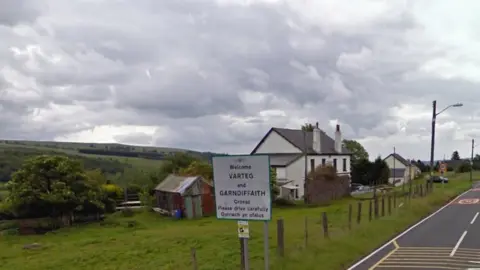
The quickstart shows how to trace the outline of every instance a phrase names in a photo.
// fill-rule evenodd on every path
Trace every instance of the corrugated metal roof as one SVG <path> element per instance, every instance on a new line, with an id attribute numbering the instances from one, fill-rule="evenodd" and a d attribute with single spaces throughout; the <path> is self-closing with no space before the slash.
<path id="1" fill-rule="evenodd" d="M 186 189 L 192 185 L 197 178 L 198 177 L 188 177 L 184 179 L 177 188 L 174 189 L 174 193 L 175 192 L 183 194 L 186 190 Z"/>
<path id="2" fill-rule="evenodd" d="M 155 190 L 162 191 L 184 194 L 187 189 L 198 179 L 201 180 L 201 176 L 180 176 L 172 174 L 170 174 L 159 184 L 155 187 Z"/>

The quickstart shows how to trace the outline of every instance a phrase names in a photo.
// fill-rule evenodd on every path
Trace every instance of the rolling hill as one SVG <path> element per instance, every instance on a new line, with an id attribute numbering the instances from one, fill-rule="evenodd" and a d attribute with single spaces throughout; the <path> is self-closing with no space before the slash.
<path id="1" fill-rule="evenodd" d="M 34 156 L 44 154 L 56 154 L 72 156 L 82 160 L 86 169 L 94 169 L 98 168 L 108 174 L 122 173 L 125 168 L 132 167 L 148 171 L 159 167 L 163 159 L 178 152 L 182 152 L 201 159 L 209 159 L 215 153 L 193 151 L 184 149 L 160 147 L 136 146 L 117 144 L 87 143 L 57 142 L 43 141 L 0 140 L 0 182 L 8 181 L 12 172 L 16 171 L 21 165 L 25 159 Z"/>

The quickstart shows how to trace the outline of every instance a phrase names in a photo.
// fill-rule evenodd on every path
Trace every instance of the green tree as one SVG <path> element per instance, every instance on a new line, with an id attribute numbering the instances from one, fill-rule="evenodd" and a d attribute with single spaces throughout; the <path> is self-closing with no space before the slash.
<path id="1" fill-rule="evenodd" d="M 352 164 L 354 164 L 359 160 L 367 160 L 369 159 L 369 155 L 365 148 L 357 141 L 353 140 L 343 140 L 343 143 L 346 149 L 353 153 L 352 158 Z"/>
<path id="2" fill-rule="evenodd" d="M 464 162 L 462 163 L 457 167 L 455 171 L 458 173 L 470 172 L 472 170 L 472 166 L 471 166 L 470 162 Z"/>
<path id="3" fill-rule="evenodd" d="M 167 173 L 178 173 L 181 169 L 186 168 L 194 161 L 198 160 L 198 159 L 188 154 L 179 152 L 171 156 L 168 156 L 164 161 L 161 166 L 161 169 Z"/>
<path id="4" fill-rule="evenodd" d="M 198 175 L 203 177 L 207 181 L 211 182 L 213 178 L 213 169 L 212 165 L 207 162 L 198 160 L 194 160 L 194 161 L 190 163 L 188 167 L 182 168 L 180 169 L 180 173 L 181 175 L 190 176 L 194 176 Z"/>
<path id="5" fill-rule="evenodd" d="M 372 164 L 372 166 L 370 172 L 370 177 L 369 177 L 373 185 L 378 185 L 387 184 L 390 176 L 390 170 L 386 162 L 379 156 L 378 156 Z"/>
<path id="6" fill-rule="evenodd" d="M 370 185 L 372 181 L 371 182 L 370 176 L 370 172 L 372 169 L 372 162 L 371 162 L 367 159 L 362 158 L 358 160 L 357 159 L 353 165 L 352 163 L 351 178 L 352 182 L 364 185 Z"/>
<path id="7" fill-rule="evenodd" d="M 420 170 L 422 172 L 428 172 L 429 170 L 429 166 L 425 164 L 420 160 L 415 161 L 414 159 L 412 162 L 412 163 L 417 166 Z"/>
<path id="8" fill-rule="evenodd" d="M 451 160 L 460 160 L 460 156 L 458 151 L 455 151 L 452 153 Z"/>
<path id="9" fill-rule="evenodd" d="M 314 125 L 313 125 L 309 123 L 305 123 L 305 124 L 301 126 L 301 130 L 309 132 L 312 132 L 314 128 Z"/>
<path id="10" fill-rule="evenodd" d="M 102 200 L 104 197 L 101 186 L 95 181 L 88 178 L 81 163 L 77 161 L 64 156 L 51 156 L 44 155 L 28 159 L 18 171 L 14 173 L 11 180 L 7 185 L 9 193 L 5 201 L 11 211 L 18 217 L 52 216 L 55 217 L 71 217 L 75 211 L 84 211 L 88 209 L 92 211 L 103 211 L 104 207 Z"/>
<path id="11" fill-rule="evenodd" d="M 86 176 L 91 180 L 101 185 L 107 184 L 107 179 L 100 169 L 95 169 L 93 170 L 87 170 L 86 172 Z"/>
<path id="12" fill-rule="evenodd" d="M 272 200 L 273 200 L 278 196 L 280 191 L 279 192 L 279 187 L 278 187 L 276 179 L 277 179 L 276 169 L 272 167 L 270 169 L 270 181 L 272 196 Z"/>

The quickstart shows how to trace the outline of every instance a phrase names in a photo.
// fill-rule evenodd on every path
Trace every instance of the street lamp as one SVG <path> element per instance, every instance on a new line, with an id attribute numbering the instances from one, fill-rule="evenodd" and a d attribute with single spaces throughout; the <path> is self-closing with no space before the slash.
<path id="1" fill-rule="evenodd" d="M 474 148 L 479 145 L 477 144 L 475 144 L 475 140 L 473 139 L 472 139 L 471 156 L 470 162 L 471 166 L 470 171 L 470 181 L 472 184 L 473 180 L 473 166 L 474 152 Z"/>
<path id="2" fill-rule="evenodd" d="M 436 110 L 436 100 L 434 100 L 433 103 L 432 125 L 431 130 L 432 128 L 431 135 L 431 143 L 430 164 L 430 179 L 429 181 L 431 186 L 433 186 L 433 179 L 432 179 L 434 163 L 434 157 L 435 137 L 435 131 L 436 117 L 443 112 L 452 107 L 462 107 L 463 105 L 462 103 L 458 103 L 452 104 L 446 107 L 442 110 L 437 113 Z"/>

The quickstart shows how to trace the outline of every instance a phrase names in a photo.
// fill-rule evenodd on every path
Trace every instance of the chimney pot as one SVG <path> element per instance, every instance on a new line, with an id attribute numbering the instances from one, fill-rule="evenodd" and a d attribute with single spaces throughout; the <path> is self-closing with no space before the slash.
<path id="1" fill-rule="evenodd" d="M 316 122 L 316 128 L 319 128 L 319 124 L 320 123 Z"/>
<path id="2" fill-rule="evenodd" d="M 342 153 L 342 135 L 340 130 L 340 126 L 338 123 L 336 126 L 335 138 L 334 142 L 335 146 L 335 151 L 339 153 Z"/>

